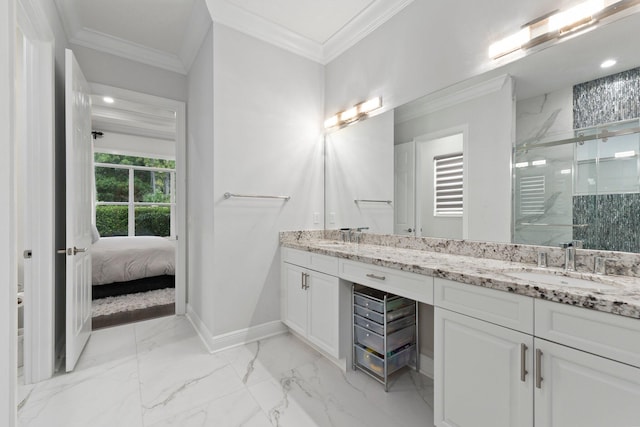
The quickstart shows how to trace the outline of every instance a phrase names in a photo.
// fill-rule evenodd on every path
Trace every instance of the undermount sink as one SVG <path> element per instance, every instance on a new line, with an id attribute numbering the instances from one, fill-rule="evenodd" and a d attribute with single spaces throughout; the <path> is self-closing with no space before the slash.
<path id="1" fill-rule="evenodd" d="M 511 277 L 549 285 L 595 290 L 609 290 L 618 289 L 615 285 L 604 283 L 600 281 L 596 281 L 557 274 L 551 271 L 547 272 L 517 271 L 512 272 L 505 272 L 504 274 Z"/>

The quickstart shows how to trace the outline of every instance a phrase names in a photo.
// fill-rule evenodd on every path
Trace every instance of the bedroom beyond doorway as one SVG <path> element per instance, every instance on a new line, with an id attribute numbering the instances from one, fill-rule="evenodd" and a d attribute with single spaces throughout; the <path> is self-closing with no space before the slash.
<path id="1" fill-rule="evenodd" d="M 176 170 L 176 143 L 177 139 L 176 112 L 103 94 L 92 96 L 93 148 L 93 210 L 92 281 L 92 316 L 93 330 L 172 314 L 176 313 L 176 260 L 178 248 L 177 235 L 178 228 L 176 194 L 178 180 Z"/>

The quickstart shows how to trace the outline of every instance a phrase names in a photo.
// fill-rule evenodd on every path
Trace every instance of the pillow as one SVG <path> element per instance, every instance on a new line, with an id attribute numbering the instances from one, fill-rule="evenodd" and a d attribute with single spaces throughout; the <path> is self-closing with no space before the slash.
<path id="1" fill-rule="evenodd" d="M 95 224 L 92 224 L 91 235 L 92 233 L 92 244 L 94 244 L 100 239 L 100 235 Z"/>

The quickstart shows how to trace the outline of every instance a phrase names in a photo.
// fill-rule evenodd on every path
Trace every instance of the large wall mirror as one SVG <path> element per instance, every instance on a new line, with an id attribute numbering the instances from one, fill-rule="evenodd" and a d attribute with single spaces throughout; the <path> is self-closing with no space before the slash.
<path id="1" fill-rule="evenodd" d="M 634 42 L 640 34 L 640 13 L 634 13 L 529 55 L 484 74 L 326 135 L 326 228 L 369 227 L 369 232 L 379 233 L 553 245 L 574 240 L 583 240 L 586 248 L 640 252 L 640 198 L 640 71 L 640 52 Z M 605 59 L 614 59 L 618 62 L 609 68 L 600 67 Z"/>

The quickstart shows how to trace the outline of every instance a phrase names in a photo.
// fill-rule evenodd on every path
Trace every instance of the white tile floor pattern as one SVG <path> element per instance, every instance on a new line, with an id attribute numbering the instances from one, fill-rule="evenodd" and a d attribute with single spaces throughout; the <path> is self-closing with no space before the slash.
<path id="1" fill-rule="evenodd" d="M 56 375 L 50 380 L 20 389 L 19 426 L 32 427 L 146 427 L 193 426 L 302 427 L 329 426 L 336 427 L 379 426 L 390 427 L 433 426 L 433 381 L 410 370 L 406 370 L 395 378 L 389 393 L 385 393 L 381 385 L 359 372 L 349 371 L 345 374 L 319 354 L 289 333 L 214 354 L 207 352 L 188 320 L 183 317 L 172 316 L 94 331 L 74 373 Z"/>

